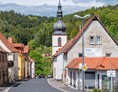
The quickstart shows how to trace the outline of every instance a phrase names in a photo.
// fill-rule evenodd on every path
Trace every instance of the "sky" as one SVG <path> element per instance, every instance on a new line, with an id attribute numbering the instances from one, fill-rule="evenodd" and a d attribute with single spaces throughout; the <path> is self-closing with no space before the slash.
<path id="1" fill-rule="evenodd" d="M 4 4 L 9 3 L 13 3 L 21 5 L 34 6 L 47 4 L 45 5 L 57 5 L 59 1 L 60 0 L 0 0 L 0 3 Z M 61 4 L 64 6 L 65 5 L 78 6 L 87 7 L 91 6 L 90 7 L 94 6 L 95 7 L 103 6 L 105 4 L 101 1 L 103 0 L 61 0 Z"/>

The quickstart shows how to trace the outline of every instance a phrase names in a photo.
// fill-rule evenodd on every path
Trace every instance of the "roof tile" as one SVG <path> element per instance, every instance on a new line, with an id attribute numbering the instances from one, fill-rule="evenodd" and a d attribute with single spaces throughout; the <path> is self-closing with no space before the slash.
<path id="1" fill-rule="evenodd" d="M 0 40 L 4 43 L 7 48 L 13 52 L 18 52 L 18 50 L 14 48 L 14 46 L 10 43 L 9 42 L 4 36 L 1 32 L 0 35 Z"/>
<path id="2" fill-rule="evenodd" d="M 87 65 L 88 69 L 103 70 L 110 70 L 112 68 L 114 70 L 118 69 L 118 65 L 117 61 L 118 63 L 118 58 L 112 57 L 99 57 L 91 58 L 87 57 L 85 58 L 84 59 L 84 63 Z M 82 58 L 76 58 L 72 60 L 66 67 L 66 68 L 70 68 L 77 69 L 79 68 L 79 64 L 83 63 L 82 62 Z"/>

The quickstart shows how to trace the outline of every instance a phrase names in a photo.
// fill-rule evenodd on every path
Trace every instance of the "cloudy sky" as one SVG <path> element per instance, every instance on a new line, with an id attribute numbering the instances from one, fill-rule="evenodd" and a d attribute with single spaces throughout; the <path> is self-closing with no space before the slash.
<path id="1" fill-rule="evenodd" d="M 33 6 L 46 4 L 49 5 L 57 5 L 59 0 L 0 0 L 0 3 L 6 4 L 7 3 L 13 3 L 21 5 L 25 5 L 32 6 L 33 4 Z M 104 0 L 61 0 L 62 5 L 66 5 L 77 6 L 85 6 L 83 7 L 89 6 L 93 6 L 97 7 L 102 6 L 106 3 L 102 2 Z"/>

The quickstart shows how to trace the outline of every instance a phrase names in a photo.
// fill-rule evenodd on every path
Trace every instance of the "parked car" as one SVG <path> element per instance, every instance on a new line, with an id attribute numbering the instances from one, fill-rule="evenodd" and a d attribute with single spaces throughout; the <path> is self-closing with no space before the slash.
<path id="1" fill-rule="evenodd" d="M 50 74 L 46 77 L 48 78 L 52 78 L 52 75 Z"/>
<path id="2" fill-rule="evenodd" d="M 37 77 L 40 78 L 45 78 L 44 74 L 41 74 Z"/>

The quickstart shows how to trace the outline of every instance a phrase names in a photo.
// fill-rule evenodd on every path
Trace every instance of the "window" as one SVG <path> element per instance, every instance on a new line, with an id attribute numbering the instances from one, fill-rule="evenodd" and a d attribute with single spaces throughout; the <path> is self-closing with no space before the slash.
<path id="1" fill-rule="evenodd" d="M 4 62 L 4 55 L 2 53 L 2 62 Z"/>
<path id="2" fill-rule="evenodd" d="M 4 62 L 6 62 L 6 57 L 4 53 Z"/>
<path id="3" fill-rule="evenodd" d="M 89 42 L 90 44 L 94 44 L 94 36 L 90 36 Z"/>
<path id="4" fill-rule="evenodd" d="M 5 54 L 5 62 L 7 62 L 7 54 Z"/>
<path id="5" fill-rule="evenodd" d="M 85 72 L 85 79 L 90 80 L 95 80 L 95 72 Z"/>
<path id="6" fill-rule="evenodd" d="M 1 78 L 1 70 L 0 72 L 0 80 Z"/>
<path id="7" fill-rule="evenodd" d="M 67 54 L 64 54 L 64 60 L 67 60 Z"/>
<path id="8" fill-rule="evenodd" d="M 106 76 L 108 75 L 102 75 L 102 82 L 107 81 L 109 81 L 109 77 Z"/>
<path id="9" fill-rule="evenodd" d="M 79 53 L 79 57 L 82 57 L 82 53 Z"/>
<path id="10" fill-rule="evenodd" d="M 2 60 L 1 52 L 0 55 L 0 64 Z"/>
<path id="11" fill-rule="evenodd" d="M 58 41 L 58 46 L 61 47 L 61 38 L 59 36 Z"/>
<path id="12" fill-rule="evenodd" d="M 96 44 L 101 44 L 101 36 L 96 36 Z"/>
<path id="13" fill-rule="evenodd" d="M 15 60 L 15 54 L 13 54 L 13 60 Z"/>
<path id="14" fill-rule="evenodd" d="M 106 57 L 110 57 L 111 55 L 111 53 L 106 53 Z"/>

